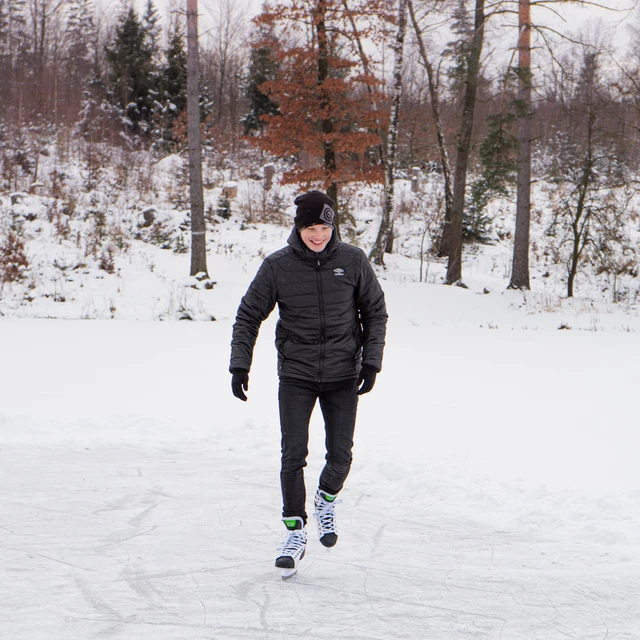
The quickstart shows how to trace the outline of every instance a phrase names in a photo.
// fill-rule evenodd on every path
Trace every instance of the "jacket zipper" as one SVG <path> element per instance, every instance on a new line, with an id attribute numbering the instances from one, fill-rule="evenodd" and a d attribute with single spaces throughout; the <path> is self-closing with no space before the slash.
<path id="1" fill-rule="evenodd" d="M 320 260 L 317 258 L 317 272 L 318 292 L 320 319 L 321 328 L 320 337 L 320 351 L 319 374 L 318 381 L 321 382 L 323 377 L 325 353 L 325 326 L 324 305 L 322 285 L 320 267 L 321 267 Z"/>

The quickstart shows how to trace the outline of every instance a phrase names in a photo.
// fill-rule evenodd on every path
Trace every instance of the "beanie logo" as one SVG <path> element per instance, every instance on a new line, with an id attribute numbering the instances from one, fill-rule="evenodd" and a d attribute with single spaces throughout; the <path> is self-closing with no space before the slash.
<path id="1" fill-rule="evenodd" d="M 341 268 L 335 268 L 333 271 L 335 276 L 344 276 L 345 273 L 343 269 Z"/>
<path id="2" fill-rule="evenodd" d="M 335 216 L 334 212 L 331 207 L 327 204 L 325 204 L 321 213 L 319 217 L 320 221 L 326 224 L 333 226 Z"/>

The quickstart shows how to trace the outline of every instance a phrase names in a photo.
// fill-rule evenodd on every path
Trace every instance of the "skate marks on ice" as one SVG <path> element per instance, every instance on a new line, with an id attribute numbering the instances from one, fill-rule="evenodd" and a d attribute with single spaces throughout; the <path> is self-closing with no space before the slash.
<path id="1" fill-rule="evenodd" d="M 270 489 L 263 481 L 272 465 L 259 452 L 247 463 L 248 452 L 199 444 L 178 446 L 171 451 L 146 447 L 38 448 L 3 449 L 0 453 L 4 482 L 0 542 L 0 626 L 11 640 L 43 640 L 47 638 L 125 640 L 150 636 L 153 640 L 287 638 L 413 639 L 460 640 L 636 640 L 640 627 L 638 567 L 630 551 L 623 562 L 614 539 L 600 546 L 554 534 L 550 528 L 539 533 L 484 525 L 461 508 L 448 509 L 446 500 L 417 501 L 410 511 L 406 502 L 381 487 L 363 496 L 345 489 L 339 514 L 340 540 L 334 549 L 323 548 L 311 527 L 306 555 L 296 576 L 284 583 L 272 562 L 283 532 L 272 512 L 280 497 L 275 480 Z"/>
<path id="2" fill-rule="evenodd" d="M 228 490 L 224 478 L 203 472 L 212 461 L 205 448 L 201 445 L 172 452 L 132 447 L 51 448 L 23 447 L 13 450 L 4 446 L 0 451 L 3 474 L 3 499 L 0 535 L 0 628 L 13 640 L 60 638 L 139 638 L 145 628 L 154 629 L 154 639 L 195 637 L 209 625 L 209 611 L 216 611 L 219 586 L 201 591 L 200 575 L 232 566 L 245 573 L 239 549 L 226 544 L 230 533 L 216 529 L 218 520 L 215 492 Z"/>
<path id="3" fill-rule="evenodd" d="M 640 614 L 632 603 L 640 597 L 640 590 L 631 578 L 637 574 L 637 567 L 617 573 L 604 564 L 598 568 L 586 557 L 587 566 L 570 568 L 568 563 L 554 571 L 545 553 L 527 539 L 504 533 L 483 531 L 467 522 L 453 522 L 445 526 L 412 526 L 404 521 L 403 532 L 387 525 L 385 536 L 378 543 L 379 552 L 373 554 L 374 541 L 367 547 L 366 536 L 359 536 L 348 552 L 339 555 L 337 547 L 329 557 L 320 551 L 315 554 L 313 569 L 302 566 L 295 580 L 297 599 L 302 598 L 301 608 L 312 611 L 314 601 L 320 608 L 329 607 L 339 621 L 350 620 L 349 637 L 486 639 L 510 638 L 544 640 L 571 638 L 593 640 L 608 638 L 632 640 L 640 627 Z M 344 631 L 338 622 L 333 628 L 318 618 L 326 633 Z M 360 522 L 356 531 L 367 530 L 367 524 Z M 346 531 L 341 542 L 351 537 Z"/>

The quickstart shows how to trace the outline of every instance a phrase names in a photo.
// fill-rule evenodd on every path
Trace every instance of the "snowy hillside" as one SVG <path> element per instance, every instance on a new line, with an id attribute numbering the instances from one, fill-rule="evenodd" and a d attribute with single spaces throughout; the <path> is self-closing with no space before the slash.
<path id="1" fill-rule="evenodd" d="M 162 319 L 221 319 L 234 312 L 237 301 L 224 295 L 230 284 L 246 284 L 262 257 L 286 243 L 294 213 L 295 187 L 275 185 L 269 192 L 255 173 L 233 183 L 238 186 L 238 198 L 226 200 L 222 194 L 230 172 L 206 169 L 205 209 L 208 221 L 208 263 L 210 279 L 217 283 L 210 291 L 189 275 L 189 214 L 183 159 L 172 155 L 153 165 L 150 155 L 125 153 L 93 177 L 78 163 L 42 169 L 44 178 L 32 191 L 0 194 L 0 233 L 5 240 L 11 232 L 24 241 L 22 266 L 17 260 L 19 278 L 6 279 L 0 290 L 0 315 L 11 317 L 153 320 Z M 394 253 L 385 257 L 386 268 L 378 273 L 386 283 L 415 289 L 414 304 L 430 308 L 430 323 L 458 326 L 521 328 L 615 329 L 634 332 L 638 324 L 640 281 L 631 266 L 618 277 L 603 273 L 592 263 L 579 270 L 575 299 L 566 299 L 566 248 L 548 232 L 554 193 L 550 185 L 536 185 L 531 257 L 532 292 L 525 293 L 507 292 L 512 258 L 513 203 L 494 200 L 488 212 L 493 219 L 490 244 L 466 244 L 463 259 L 463 280 L 468 290 L 442 288 L 447 262 L 428 251 L 437 234 L 442 205 L 438 174 L 422 174 L 420 193 L 412 193 L 409 180 L 398 180 Z M 369 252 L 378 231 L 381 189 L 362 185 L 345 190 L 343 206 L 351 221 L 345 228 L 345 238 Z M 637 238 L 637 228 L 628 228 L 629 237 Z M 627 225 L 636 225 L 633 214 Z M 468 314 L 469 305 L 478 311 Z"/>

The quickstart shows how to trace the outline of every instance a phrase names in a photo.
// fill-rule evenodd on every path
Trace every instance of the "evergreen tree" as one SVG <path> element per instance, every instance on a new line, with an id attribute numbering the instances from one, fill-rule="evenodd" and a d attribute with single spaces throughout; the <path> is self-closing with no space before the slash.
<path id="1" fill-rule="evenodd" d="M 0 64 L 2 64 L 6 55 L 9 32 L 9 18 L 8 13 L 9 9 L 8 0 L 0 0 Z"/>
<path id="2" fill-rule="evenodd" d="M 165 64 L 160 75 L 161 100 L 162 106 L 161 112 L 157 114 L 159 148 L 169 148 L 177 142 L 174 127 L 176 121 L 185 111 L 187 104 L 187 56 L 184 37 L 178 25 L 174 25 L 165 54 L 166 60 Z"/>
<path id="3" fill-rule="evenodd" d="M 26 28 L 27 20 L 26 0 L 0 0 L 0 104 L 8 105 L 14 90 L 14 82 L 16 78 L 18 63 L 20 59 L 26 56 L 28 48 L 28 36 Z"/>
<path id="4" fill-rule="evenodd" d="M 466 6 L 466 0 L 457 0 L 457 4 L 453 12 L 451 30 L 457 38 L 447 44 L 444 54 L 452 58 L 452 64 L 447 73 L 451 81 L 453 90 L 460 91 L 463 87 L 467 73 L 470 50 L 470 45 L 473 37 L 474 29 L 470 14 Z"/>
<path id="5" fill-rule="evenodd" d="M 166 63 L 163 74 L 163 97 L 170 102 L 172 110 L 176 116 L 186 108 L 186 88 L 187 66 L 187 56 L 183 34 L 176 26 L 170 37 L 169 44 L 166 50 Z"/>
<path id="6" fill-rule="evenodd" d="M 276 115 L 278 111 L 278 106 L 267 93 L 260 89 L 265 82 L 275 80 L 277 76 L 278 66 L 274 55 L 273 44 L 267 34 L 262 34 L 258 41 L 253 44 L 250 54 L 248 81 L 246 93 L 249 100 L 249 111 L 243 119 L 245 135 L 255 132 L 262 133 L 264 126 L 262 115 Z"/>
<path id="7" fill-rule="evenodd" d="M 64 61 L 66 79 L 70 90 L 84 82 L 91 73 L 95 48 L 97 44 L 97 32 L 94 21 L 94 9 L 93 0 L 69 0 L 65 38 L 66 46 Z"/>
<path id="8" fill-rule="evenodd" d="M 101 54 L 98 44 L 98 35 L 97 30 L 94 34 L 94 42 L 91 53 L 90 68 L 82 94 L 76 128 L 80 135 L 88 141 L 97 142 L 105 128 L 105 123 L 113 118 L 118 108 L 107 100 L 107 89 L 105 85 Z"/>
<path id="9" fill-rule="evenodd" d="M 485 210 L 492 198 L 509 196 L 510 187 L 515 183 L 518 167 L 517 162 L 518 140 L 513 131 L 518 115 L 512 110 L 507 109 L 503 112 L 487 116 L 488 128 L 487 135 L 479 146 L 478 153 L 482 169 L 482 175 L 471 184 L 470 196 L 465 208 L 463 219 L 463 236 L 465 240 L 489 241 L 491 218 L 486 215 Z"/>
<path id="10" fill-rule="evenodd" d="M 152 32 L 148 31 L 149 21 L 146 27 L 140 20 L 134 8 L 129 5 L 119 17 L 112 42 L 105 47 L 106 60 L 110 68 L 110 101 L 119 108 L 126 119 L 126 124 L 135 132 L 149 133 L 151 120 L 154 109 L 154 96 L 156 88 L 157 76 L 154 72 L 154 40 Z"/>
<path id="11" fill-rule="evenodd" d="M 152 57 L 155 55 L 158 50 L 160 36 L 162 31 L 160 23 L 160 18 L 158 13 L 152 0 L 147 0 L 144 17 L 142 19 L 142 27 L 145 38 L 145 45 Z"/>
<path id="12" fill-rule="evenodd" d="M 161 104 L 162 99 L 161 95 L 163 82 L 161 66 L 157 60 L 160 54 L 160 47 L 159 43 L 162 30 L 160 23 L 160 18 L 154 4 L 153 0 L 147 0 L 145 11 L 142 21 L 142 27 L 144 35 L 146 49 L 148 50 L 151 61 L 150 80 L 150 96 L 155 103 L 155 107 L 161 109 Z"/>
<path id="13" fill-rule="evenodd" d="M 0 0 L 0 92 L 4 94 L 8 88 L 5 84 L 8 84 L 11 68 L 11 60 L 9 54 L 9 49 L 8 45 L 10 36 L 9 25 L 9 9 L 8 0 Z"/>

